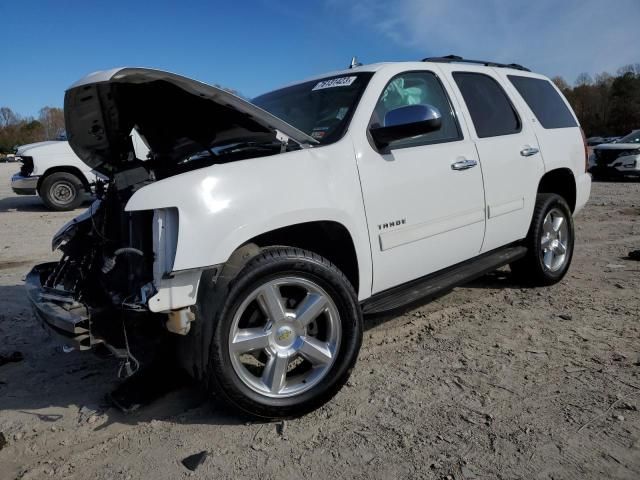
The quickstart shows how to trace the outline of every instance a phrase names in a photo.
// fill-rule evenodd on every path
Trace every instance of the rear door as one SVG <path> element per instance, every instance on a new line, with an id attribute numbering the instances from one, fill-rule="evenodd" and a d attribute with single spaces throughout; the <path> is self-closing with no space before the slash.
<path id="1" fill-rule="evenodd" d="M 461 108 L 468 124 L 482 164 L 486 203 L 486 232 L 481 251 L 486 252 L 526 237 L 533 213 L 539 180 L 544 172 L 544 166 L 535 133 L 529 122 L 525 121 L 518 105 L 504 89 L 503 82 L 493 68 L 453 65 L 442 65 L 461 103 Z"/>
<path id="2" fill-rule="evenodd" d="M 514 73 L 506 71 L 498 73 L 505 79 L 505 84 L 516 91 L 515 96 L 519 96 L 522 100 L 524 114 L 530 119 L 541 147 L 545 167 L 547 171 L 570 166 L 576 179 L 585 172 L 585 149 L 582 134 L 577 120 L 568 103 L 552 82 L 541 76 L 529 73 Z"/>

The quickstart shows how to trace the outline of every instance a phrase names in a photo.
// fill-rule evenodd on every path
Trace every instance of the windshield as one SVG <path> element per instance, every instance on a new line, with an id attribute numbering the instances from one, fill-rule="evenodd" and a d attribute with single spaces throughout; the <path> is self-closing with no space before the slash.
<path id="1" fill-rule="evenodd" d="M 640 130 L 636 130 L 626 136 L 620 139 L 615 143 L 640 143 Z"/>
<path id="2" fill-rule="evenodd" d="M 271 92 L 260 96 L 253 99 L 253 103 L 258 106 L 318 140 L 322 144 L 328 144 L 337 141 L 344 135 L 357 104 L 373 73 L 369 72 L 348 75 L 344 75 L 306 82 Z"/>

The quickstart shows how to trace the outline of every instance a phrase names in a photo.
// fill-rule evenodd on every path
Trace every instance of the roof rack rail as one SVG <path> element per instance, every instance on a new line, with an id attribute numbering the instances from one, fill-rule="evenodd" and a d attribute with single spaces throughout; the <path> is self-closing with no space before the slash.
<path id="1" fill-rule="evenodd" d="M 529 72 L 529 69 L 521 65 L 514 63 L 508 64 L 504 64 L 490 61 L 476 60 L 466 59 L 462 57 L 455 55 L 448 55 L 441 57 L 428 57 L 421 60 L 424 62 L 447 63 L 466 63 L 475 64 L 494 67 L 506 68 L 510 68 L 518 70 L 525 71 Z"/>

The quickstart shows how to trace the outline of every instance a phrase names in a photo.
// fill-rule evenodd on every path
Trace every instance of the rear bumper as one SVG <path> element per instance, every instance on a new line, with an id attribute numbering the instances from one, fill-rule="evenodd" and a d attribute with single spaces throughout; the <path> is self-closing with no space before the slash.
<path id="1" fill-rule="evenodd" d="M 73 299 L 69 294 L 52 289 L 43 286 L 43 282 L 53 270 L 58 262 L 36 265 L 28 274 L 25 281 L 28 297 L 36 317 L 44 327 L 65 345 L 80 350 L 89 350 L 93 345 L 103 342 L 91 336 L 90 316 L 87 308 Z"/>
<path id="2" fill-rule="evenodd" d="M 12 176 L 11 181 L 11 187 L 14 193 L 21 195 L 33 195 L 37 193 L 38 176 L 25 176 L 20 173 L 17 173 Z"/>
<path id="3" fill-rule="evenodd" d="M 585 205 L 589 199 L 591 190 L 591 184 L 592 182 L 591 175 L 585 173 L 576 178 L 576 203 L 574 211 L 574 215 L 578 213 Z"/>

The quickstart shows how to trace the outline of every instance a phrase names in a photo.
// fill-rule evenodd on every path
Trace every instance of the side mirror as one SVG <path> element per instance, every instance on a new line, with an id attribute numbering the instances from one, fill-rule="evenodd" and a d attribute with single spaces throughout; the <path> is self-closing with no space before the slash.
<path id="1" fill-rule="evenodd" d="M 439 130 L 442 125 L 442 115 L 436 107 L 429 105 L 409 105 L 394 109 L 386 113 L 384 120 L 384 126 L 371 128 L 370 133 L 376 146 L 381 149 L 387 146 L 390 142 L 402 139 L 409 138 Z"/>

